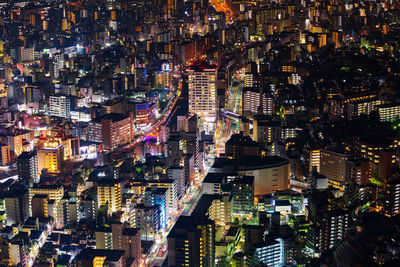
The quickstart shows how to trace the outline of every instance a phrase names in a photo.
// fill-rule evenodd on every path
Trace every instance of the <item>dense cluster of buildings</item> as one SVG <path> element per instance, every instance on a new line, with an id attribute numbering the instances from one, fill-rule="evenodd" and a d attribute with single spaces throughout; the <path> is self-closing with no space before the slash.
<path id="1" fill-rule="evenodd" d="M 80 266 L 84 267 L 115 266 L 355 266 L 398 265 L 400 260 L 400 92 L 400 4 L 393 0 L 284 0 L 154 0 L 148 1 L 132 0 L 32 1 L 0 1 L 0 266 Z"/>

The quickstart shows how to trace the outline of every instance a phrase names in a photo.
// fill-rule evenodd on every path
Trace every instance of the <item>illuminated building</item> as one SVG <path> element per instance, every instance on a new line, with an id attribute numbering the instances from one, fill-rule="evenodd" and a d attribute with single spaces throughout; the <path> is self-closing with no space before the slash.
<path id="1" fill-rule="evenodd" d="M 386 144 L 379 142 L 375 144 L 375 141 L 371 142 L 361 142 L 360 147 L 361 156 L 367 159 L 372 163 L 372 175 L 384 180 L 385 179 L 391 178 L 394 173 L 394 167 L 398 158 L 398 153 L 395 151 L 398 146 L 398 141 L 394 140 L 393 144 Z"/>
<path id="2" fill-rule="evenodd" d="M 145 131 L 143 130 L 149 129 L 154 122 L 156 113 L 156 105 L 153 103 L 142 103 L 134 105 L 136 106 L 136 114 L 135 118 L 136 122 L 136 129 L 140 131 Z"/>
<path id="3" fill-rule="evenodd" d="M 370 179 L 372 176 L 372 169 L 373 165 L 372 162 L 367 159 L 360 158 L 362 159 L 348 160 L 346 163 L 346 180 L 349 181 L 355 181 L 357 184 L 362 185 L 366 185 L 370 183 Z"/>
<path id="4" fill-rule="evenodd" d="M 50 141 L 45 143 L 43 147 L 41 149 L 37 150 L 37 161 L 38 166 L 37 168 L 38 174 L 41 174 L 42 170 L 46 169 L 48 172 L 53 173 L 58 173 L 61 171 L 62 167 L 63 157 L 64 159 L 63 152 L 63 147 L 56 141 Z"/>
<path id="5" fill-rule="evenodd" d="M 254 209 L 254 177 L 250 176 L 245 176 L 241 178 L 237 178 L 232 182 L 231 189 L 231 212 L 232 218 L 248 218 L 248 219 L 252 218 L 253 213 Z"/>
<path id="6" fill-rule="evenodd" d="M 196 65 L 188 69 L 189 99 L 189 115 L 191 116 L 195 114 L 197 115 L 207 122 L 213 123 L 216 119 L 216 82 L 217 74 L 215 66 L 200 66 Z"/>
<path id="7" fill-rule="evenodd" d="M 346 180 L 346 162 L 348 159 L 349 155 L 332 151 L 326 150 L 321 150 L 320 157 L 320 173 L 328 177 L 330 185 L 336 188 L 342 188 Z"/>
<path id="8" fill-rule="evenodd" d="M 390 181 L 386 184 L 386 197 L 385 199 L 386 215 L 391 216 L 395 216 L 399 214 L 400 212 L 400 180 L 398 177 L 397 179 Z"/>
<path id="9" fill-rule="evenodd" d="M 377 108 L 380 118 L 381 121 L 392 121 L 400 119 L 400 105 L 396 104 L 384 104 L 386 105 L 381 105 L 377 106 Z"/>
<path id="10" fill-rule="evenodd" d="M 133 207 L 131 209 L 130 217 L 129 221 L 132 228 L 136 228 L 141 229 L 141 240 L 155 240 L 155 235 L 160 229 L 160 209 L 155 206 L 147 206 L 143 204 L 133 204 Z"/>
<path id="11" fill-rule="evenodd" d="M 150 187 L 146 188 L 144 196 L 144 204 L 148 206 L 153 206 L 158 207 L 159 211 L 160 223 L 160 227 L 161 229 L 165 229 L 167 220 L 167 216 L 169 215 L 169 209 L 167 209 L 168 200 L 169 198 L 168 189 L 166 188 L 159 188 L 152 186 L 154 187 Z"/>
<path id="12" fill-rule="evenodd" d="M 172 167 L 168 168 L 167 172 L 168 176 L 168 179 L 175 180 L 176 182 L 177 194 L 177 198 L 181 198 L 184 195 L 185 191 L 185 178 L 184 169 L 185 168 L 177 166 L 179 167 Z"/>
<path id="13" fill-rule="evenodd" d="M 102 126 L 101 119 L 99 118 L 95 118 L 88 123 L 88 129 L 87 140 L 92 142 L 101 143 L 102 143 Z"/>
<path id="14" fill-rule="evenodd" d="M 111 214 L 121 210 L 122 206 L 122 186 L 120 181 L 112 179 L 104 179 L 98 181 L 97 193 L 98 203 L 98 207 L 104 206 L 108 208 L 108 213 Z"/>
<path id="15" fill-rule="evenodd" d="M 215 225 L 213 221 L 203 217 L 191 216 L 180 216 L 174 226 L 171 230 L 167 238 L 168 246 L 168 266 L 213 266 L 215 261 Z"/>
<path id="16" fill-rule="evenodd" d="M 350 99 L 348 99 L 344 102 L 347 103 L 347 110 L 348 118 L 350 118 L 354 116 L 358 116 L 362 114 L 369 114 L 369 113 L 377 108 L 377 106 L 384 104 L 384 101 L 374 98 L 369 98 L 369 96 L 360 96 Z"/>
<path id="17" fill-rule="evenodd" d="M 212 202 L 208 210 L 209 219 L 214 221 L 217 224 L 221 225 L 225 225 L 231 222 L 231 203 L 229 199 L 229 195 L 225 195 L 216 197 Z"/>
<path id="18" fill-rule="evenodd" d="M 11 239 L 9 246 L 10 250 L 10 262 L 12 266 L 15 266 L 20 265 L 24 266 L 28 265 L 28 263 L 30 255 L 30 246 L 29 233 L 27 232 L 23 232 L 21 231 Z"/>
<path id="19" fill-rule="evenodd" d="M 264 93 L 262 88 L 250 87 L 244 87 L 242 93 L 242 114 L 244 115 L 248 114 L 252 115 L 257 114 L 272 115 L 274 108 L 274 101 L 272 97 L 265 92 Z"/>
<path id="20" fill-rule="evenodd" d="M 10 157 L 10 153 L 9 146 L 8 145 L 0 144 L 0 165 L 3 166 L 8 165 L 11 161 Z"/>
<path id="21" fill-rule="evenodd" d="M 320 172 L 320 160 L 321 150 L 317 149 L 313 149 L 315 150 L 311 150 L 309 156 L 309 166 L 310 166 L 309 170 L 310 172 L 315 168 L 317 172 Z"/>
<path id="22" fill-rule="evenodd" d="M 162 180 L 151 180 L 147 182 L 147 185 L 151 187 L 162 188 L 164 188 L 168 189 L 167 204 L 166 202 L 168 209 L 168 217 L 170 217 L 176 212 L 177 206 L 178 190 L 177 185 L 177 181 L 172 179 L 164 179 Z"/>
<path id="23" fill-rule="evenodd" d="M 282 141 L 281 135 L 282 131 L 282 129 L 280 121 L 275 121 L 271 120 L 271 117 L 267 116 L 259 115 L 261 116 L 254 116 L 253 125 L 253 137 L 256 142 L 263 142 L 267 143 L 276 142 Z"/>
<path id="24" fill-rule="evenodd" d="M 252 245 L 249 253 L 250 257 L 246 259 L 249 264 L 247 266 L 279 266 L 283 265 L 284 261 L 284 245 L 282 239 L 278 238 L 279 239 L 270 239 L 266 241 Z"/>
<path id="25" fill-rule="evenodd" d="M 70 118 L 71 116 L 71 112 L 75 107 L 75 102 L 74 98 L 70 96 L 59 95 L 49 96 L 49 115 L 52 116 L 60 117 L 65 118 Z"/>
<path id="26" fill-rule="evenodd" d="M 233 134 L 229 140 L 225 143 L 225 153 L 227 157 L 234 159 L 239 159 L 248 156 L 257 156 L 259 152 L 259 147 L 257 143 L 258 142 L 253 141 L 250 136 L 245 136 L 244 137 L 242 133 L 238 134 Z"/>
<path id="27" fill-rule="evenodd" d="M 348 226 L 350 217 L 348 211 L 340 207 L 343 206 L 342 199 L 335 199 L 333 192 L 329 189 L 321 191 L 315 191 L 310 195 L 306 213 L 311 224 L 309 229 L 307 232 L 308 245 L 313 249 L 315 253 L 320 253 L 328 250 L 335 246 L 344 236 Z"/>
<path id="28" fill-rule="evenodd" d="M 49 216 L 48 207 L 48 201 L 49 203 L 48 195 L 38 194 L 37 194 L 32 197 L 31 202 L 32 216 L 38 218 L 47 217 Z"/>
<path id="29" fill-rule="evenodd" d="M 29 195 L 27 189 L 22 189 L 22 190 L 6 192 L 5 197 L 5 207 L 7 218 L 7 225 L 19 224 L 23 224 L 29 216 Z"/>
<path id="30" fill-rule="evenodd" d="M 48 202 L 47 209 L 48 215 L 53 217 L 57 223 L 59 222 L 59 218 L 58 211 L 62 212 L 62 208 L 61 210 L 59 206 L 60 201 L 64 195 L 64 190 L 63 186 L 55 185 L 47 185 L 33 184 L 33 186 L 29 188 L 29 199 L 30 215 L 32 216 L 33 211 L 32 206 L 32 200 L 35 195 L 47 195 L 48 197 Z"/>
<path id="31" fill-rule="evenodd" d="M 101 267 L 105 266 L 122 267 L 126 267 L 126 255 L 124 250 L 119 250 L 97 249 L 86 248 L 82 250 L 76 257 L 76 267 Z"/>
<path id="32" fill-rule="evenodd" d="M 8 144 L 10 152 L 10 156 L 11 160 L 13 160 L 17 157 L 23 152 L 24 152 L 24 141 L 26 141 L 30 143 L 32 143 L 34 139 L 34 131 L 22 130 L 18 130 L 10 134 L 4 135 L 6 136 L 1 136 L 1 139 L 5 141 L 2 143 L 4 143 Z"/>
<path id="33" fill-rule="evenodd" d="M 131 228 L 127 228 L 124 224 L 120 223 L 112 223 L 110 227 L 103 228 L 97 229 L 95 233 L 96 239 L 96 249 L 122 250 L 124 249 L 127 261 L 132 260 L 136 263 L 134 266 L 138 266 L 139 262 L 141 258 L 142 249 L 141 244 L 141 235 L 139 229 Z"/>
<path id="34" fill-rule="evenodd" d="M 202 191 L 203 195 L 218 195 L 222 194 L 222 189 L 224 177 L 224 175 L 217 173 L 208 173 L 204 179 L 202 183 Z"/>
<path id="35" fill-rule="evenodd" d="M 102 125 L 102 141 L 104 149 L 108 150 L 112 150 L 116 149 L 120 145 L 130 143 L 133 139 L 133 123 L 131 115 L 126 116 L 119 114 L 115 113 L 111 113 L 103 116 L 101 121 Z"/>

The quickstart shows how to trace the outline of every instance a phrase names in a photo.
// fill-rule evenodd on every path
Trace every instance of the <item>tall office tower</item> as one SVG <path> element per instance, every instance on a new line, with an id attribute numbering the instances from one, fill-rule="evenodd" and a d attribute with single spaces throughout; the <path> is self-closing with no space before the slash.
<path id="1" fill-rule="evenodd" d="M 254 207 L 254 176 L 245 176 L 241 178 L 237 178 L 232 182 L 231 195 L 231 211 L 232 217 L 240 219 L 245 217 L 246 218 L 252 218 Z"/>
<path id="2" fill-rule="evenodd" d="M 336 199 L 331 189 L 327 189 L 322 191 L 314 191 L 309 198 L 309 205 L 307 206 L 308 214 L 308 218 L 311 224 L 310 228 L 308 229 L 307 236 L 309 246 L 313 249 L 315 253 L 320 253 L 328 250 L 336 245 L 343 238 L 349 223 L 349 212 L 342 208 L 344 204 L 341 198 Z"/>
<path id="3" fill-rule="evenodd" d="M 29 196 L 28 192 L 25 188 L 20 190 L 7 192 L 5 196 L 5 202 L 7 225 L 18 224 L 23 224 L 29 216 L 29 200 L 28 196 Z"/>
<path id="4" fill-rule="evenodd" d="M 122 185 L 120 181 L 119 180 L 111 179 L 104 179 L 98 181 L 97 195 L 98 199 L 98 207 L 102 206 L 103 205 L 107 207 L 108 208 L 108 212 L 109 214 L 114 213 L 121 210 L 122 206 Z"/>
<path id="5" fill-rule="evenodd" d="M 41 174 L 42 170 L 47 169 L 48 172 L 54 173 L 58 173 L 62 170 L 63 154 L 63 147 L 57 142 L 46 142 L 42 148 L 37 151 L 37 170 L 39 175 Z"/>
<path id="6" fill-rule="evenodd" d="M 180 216 L 173 228 L 171 230 L 167 238 L 168 246 L 168 266 L 192 266 L 196 267 L 205 266 L 214 266 L 215 256 L 215 222 L 204 217 L 192 216 Z"/>
<path id="7" fill-rule="evenodd" d="M 242 115 L 252 115 L 257 114 L 272 115 L 274 110 L 274 100 L 272 96 L 266 92 L 264 92 L 262 88 L 250 87 L 244 87 L 242 93 Z"/>
<path id="8" fill-rule="evenodd" d="M 49 97 L 49 115 L 52 116 L 60 117 L 65 118 L 70 118 L 71 114 L 71 109 L 72 111 L 75 107 L 75 100 L 74 98 L 70 96 L 58 95 L 54 95 Z"/>
<path id="9" fill-rule="evenodd" d="M 103 116 L 101 121 L 102 125 L 102 136 L 104 149 L 111 150 L 116 149 L 120 145 L 127 144 L 133 140 L 133 122 L 132 115 L 123 115 L 115 113 L 111 113 Z"/>
<path id="10" fill-rule="evenodd" d="M 217 71 L 215 66 L 210 66 L 202 64 L 197 64 L 192 66 L 188 69 L 189 99 L 189 112 L 190 116 L 196 114 L 202 119 L 207 122 L 212 123 L 216 121 L 217 112 L 216 111 L 216 87 Z"/>
<path id="11" fill-rule="evenodd" d="M 17 158 L 17 162 L 18 178 L 23 181 L 24 181 L 25 185 L 29 185 L 31 183 L 35 183 L 39 182 L 37 156 L 36 151 L 33 151 L 29 152 L 24 152 Z"/>

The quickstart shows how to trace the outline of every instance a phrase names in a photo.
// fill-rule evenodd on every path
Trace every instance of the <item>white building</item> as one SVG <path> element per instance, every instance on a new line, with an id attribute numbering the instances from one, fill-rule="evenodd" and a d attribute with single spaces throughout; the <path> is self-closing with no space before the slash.
<path id="1" fill-rule="evenodd" d="M 201 66 L 193 66 L 188 70 L 189 74 L 189 112 L 190 116 L 196 114 L 206 121 L 211 123 L 215 122 L 216 118 L 216 86 L 217 72 L 215 67 Z"/>

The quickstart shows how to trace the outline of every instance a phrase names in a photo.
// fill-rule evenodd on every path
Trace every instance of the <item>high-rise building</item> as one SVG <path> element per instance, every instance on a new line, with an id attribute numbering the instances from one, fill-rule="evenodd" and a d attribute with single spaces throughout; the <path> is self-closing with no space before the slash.
<path id="1" fill-rule="evenodd" d="M 5 197 L 5 206 L 7 217 L 7 225 L 18 224 L 23 224 L 29 216 L 29 203 L 28 199 L 29 195 L 27 189 L 20 189 L 22 190 L 12 191 L 8 192 Z"/>
<path id="2" fill-rule="evenodd" d="M 217 71 L 215 66 L 210 66 L 199 64 L 191 66 L 188 70 L 189 74 L 188 76 L 189 92 L 189 112 L 190 116 L 196 114 L 204 120 L 208 122 L 215 122 L 217 114 L 216 113 L 216 75 Z"/>
<path id="3" fill-rule="evenodd" d="M 29 189 L 29 200 L 30 214 L 32 217 L 33 213 L 32 205 L 32 200 L 35 195 L 44 195 L 48 196 L 47 206 L 47 210 L 48 216 L 53 217 L 59 226 L 59 218 L 61 214 L 57 213 L 63 212 L 61 206 L 59 206 L 61 200 L 64 195 L 64 190 L 63 186 L 59 185 L 51 185 L 33 184 Z"/>
<path id="4" fill-rule="evenodd" d="M 172 167 L 168 168 L 167 172 L 168 178 L 176 181 L 177 193 L 177 198 L 181 198 L 185 193 L 185 177 L 184 168 L 179 166 L 175 167 Z"/>
<path id="5" fill-rule="evenodd" d="M 241 178 L 237 178 L 232 182 L 231 195 L 231 213 L 233 218 L 251 218 L 254 210 L 254 177 L 250 176 L 244 176 Z"/>
<path id="6" fill-rule="evenodd" d="M 52 116 L 60 117 L 65 118 L 70 118 L 71 114 L 71 110 L 74 110 L 75 106 L 75 100 L 74 98 L 70 96 L 59 95 L 49 96 L 49 115 Z"/>
<path id="7" fill-rule="evenodd" d="M 111 150 L 116 149 L 120 145 L 127 144 L 133 140 L 133 124 L 132 115 L 123 115 L 115 113 L 111 113 L 103 116 L 101 121 L 102 125 L 102 139 L 104 149 Z"/>
<path id="8" fill-rule="evenodd" d="M 250 136 L 245 136 L 244 137 L 242 133 L 238 134 L 233 134 L 229 140 L 225 143 L 225 155 L 233 159 L 239 159 L 248 156 L 258 156 L 259 152 L 259 147 L 257 143 L 258 142 L 253 141 Z"/>
<path id="9" fill-rule="evenodd" d="M 170 217 L 176 212 L 177 208 L 178 190 L 177 185 L 177 181 L 172 179 L 164 179 L 162 180 L 151 180 L 147 182 L 148 186 L 152 187 L 169 189 L 168 190 L 167 203 L 167 212 L 168 210 L 167 216 Z"/>
<path id="10" fill-rule="evenodd" d="M 395 216 L 400 213 L 400 178 L 398 178 L 387 183 L 386 188 L 386 196 L 385 203 L 386 211 L 386 215 L 391 216 Z"/>
<path id="11" fill-rule="evenodd" d="M 279 142 L 283 141 L 282 134 L 282 129 L 280 121 L 273 121 L 270 116 L 260 115 L 256 115 L 255 117 L 254 115 L 253 126 L 253 139 L 257 142 L 270 143 L 275 142 Z"/>
<path id="12" fill-rule="evenodd" d="M 112 223 L 110 227 L 101 228 L 97 229 L 95 233 L 96 239 L 96 249 L 122 250 L 126 251 L 125 252 L 127 261 L 133 263 L 133 266 L 139 266 L 142 251 L 141 242 L 141 234 L 139 229 L 133 228 L 129 228 L 125 225 L 121 223 Z"/>
<path id="13" fill-rule="evenodd" d="M 346 181 L 346 162 L 349 157 L 348 154 L 336 152 L 328 150 L 321 150 L 320 157 L 320 173 L 326 176 L 329 180 L 329 184 L 336 188 L 343 189 Z"/>
<path id="14" fill-rule="evenodd" d="M 5 144 L 0 144 L 0 165 L 3 166 L 7 165 L 11 162 L 10 153 L 9 145 Z"/>
<path id="15" fill-rule="evenodd" d="M 27 186 L 31 183 L 35 183 L 39 182 L 37 156 L 36 151 L 33 151 L 29 152 L 24 152 L 17 158 L 17 162 L 18 178 L 23 181 Z"/>
<path id="16" fill-rule="evenodd" d="M 48 204 L 49 200 L 48 195 L 41 194 L 37 194 L 32 197 L 31 202 L 32 216 L 35 217 L 39 218 L 48 217 L 49 215 L 48 208 Z"/>
<path id="17" fill-rule="evenodd" d="M 98 202 L 98 207 L 105 206 L 108 208 L 108 212 L 109 214 L 114 213 L 121 210 L 122 206 L 122 185 L 120 181 L 119 180 L 109 179 L 98 180 L 97 194 Z"/>
<path id="18" fill-rule="evenodd" d="M 37 168 L 38 174 L 41 174 L 42 170 L 46 169 L 48 172 L 53 173 L 58 173 L 62 170 L 63 156 L 63 147 L 56 141 L 50 141 L 45 143 L 43 147 L 37 151 Z"/>
<path id="19" fill-rule="evenodd" d="M 252 115 L 257 114 L 272 115 L 274 108 L 274 102 L 273 97 L 268 94 L 269 93 L 264 92 L 262 88 L 250 87 L 244 87 L 242 93 L 242 115 Z"/>
<path id="20" fill-rule="evenodd" d="M 204 217 L 192 216 L 180 216 L 174 226 L 171 230 L 167 238 L 168 246 L 168 266 L 191 266 L 195 267 L 206 266 L 214 266 L 215 258 L 215 222 Z"/>
<path id="21" fill-rule="evenodd" d="M 343 238 L 349 223 L 349 212 L 343 208 L 343 202 L 340 198 L 336 199 L 333 193 L 330 189 L 328 189 L 321 191 L 314 191 L 309 198 L 309 203 L 307 207 L 307 214 L 311 225 L 307 233 L 308 243 L 315 253 L 320 253 L 328 250 L 337 244 Z"/>
<path id="22" fill-rule="evenodd" d="M 142 240 L 154 240 L 156 234 L 160 229 L 160 211 L 159 207 L 153 206 L 149 206 L 142 204 L 134 204 L 131 209 L 130 220 L 130 227 L 135 228 L 141 229 L 141 235 Z"/>
<path id="23" fill-rule="evenodd" d="M 168 199 L 169 199 L 168 188 L 158 188 L 154 186 L 146 188 L 144 197 L 144 201 L 145 205 L 158 207 L 160 216 L 160 228 L 163 229 L 166 227 L 167 218 L 169 214 L 167 207 Z"/>

